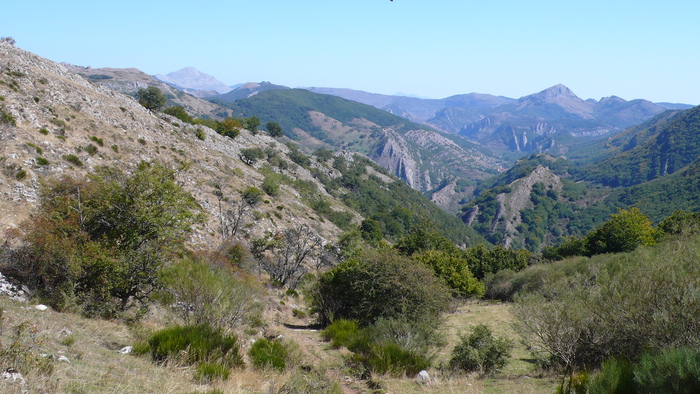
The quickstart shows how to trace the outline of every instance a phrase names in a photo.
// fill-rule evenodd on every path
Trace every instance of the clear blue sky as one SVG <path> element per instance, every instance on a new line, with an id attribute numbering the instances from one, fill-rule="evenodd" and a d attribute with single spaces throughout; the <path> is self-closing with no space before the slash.
<path id="1" fill-rule="evenodd" d="M 628 100 L 638 98 L 700 105 L 700 2 L 696 0 L 659 1 L 595 0 L 553 1 L 498 0 L 488 1 L 452 0 L 312 0 L 94 1 L 21 1 L 7 1 L 0 8 L 0 36 L 12 36 L 20 47 L 55 61 L 95 67 L 136 67 L 150 74 L 165 74 L 191 65 L 227 84 L 267 81 L 292 87 L 307 86 L 349 88 L 384 94 L 406 93 L 435 99 L 474 91 L 517 98 L 562 82 L 583 99 L 616 95 Z"/>

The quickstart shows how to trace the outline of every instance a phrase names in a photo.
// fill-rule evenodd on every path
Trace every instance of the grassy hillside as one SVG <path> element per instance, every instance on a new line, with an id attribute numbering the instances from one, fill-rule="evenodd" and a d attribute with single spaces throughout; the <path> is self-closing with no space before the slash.
<path id="1" fill-rule="evenodd" d="M 383 127 L 394 127 L 399 131 L 426 127 L 411 122 L 389 113 L 364 104 L 330 95 L 314 93 L 304 89 L 279 89 L 265 91 L 248 98 L 242 99 L 232 102 L 222 101 L 214 99 L 213 101 L 234 111 L 234 116 L 239 117 L 258 116 L 264 123 L 270 121 L 278 122 L 289 136 L 295 140 L 299 137 L 294 130 L 300 128 L 320 140 L 327 141 L 328 137 L 321 129 L 313 124 L 309 111 L 317 111 L 346 124 L 354 119 L 362 118 Z"/>

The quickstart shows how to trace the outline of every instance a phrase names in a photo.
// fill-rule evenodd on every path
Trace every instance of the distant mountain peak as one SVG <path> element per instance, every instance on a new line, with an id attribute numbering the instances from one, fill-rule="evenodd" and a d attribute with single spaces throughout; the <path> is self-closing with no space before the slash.
<path id="1" fill-rule="evenodd" d="M 526 97 L 538 98 L 543 99 L 547 101 L 554 99 L 565 98 L 579 98 L 569 88 L 562 84 L 557 84 L 538 93 Z"/>
<path id="2" fill-rule="evenodd" d="M 186 67 L 177 71 L 169 73 L 165 75 L 160 74 L 153 76 L 157 79 L 169 84 L 189 90 L 212 90 L 221 94 L 229 92 L 231 88 L 212 76 L 204 73 L 193 67 Z"/>

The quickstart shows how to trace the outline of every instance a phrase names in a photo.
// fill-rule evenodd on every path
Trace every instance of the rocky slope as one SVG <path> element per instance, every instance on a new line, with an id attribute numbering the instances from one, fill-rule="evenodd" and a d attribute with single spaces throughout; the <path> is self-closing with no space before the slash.
<path id="1" fill-rule="evenodd" d="M 191 95 L 151 76 L 135 68 L 97 68 L 85 67 L 67 64 L 62 64 L 70 71 L 76 73 L 91 82 L 121 93 L 134 97 L 139 90 L 152 86 L 159 88 L 168 99 L 168 105 L 178 105 L 184 107 L 187 112 L 194 116 L 205 116 L 217 119 L 231 115 L 226 109 Z"/>
<path id="2" fill-rule="evenodd" d="M 205 140 L 195 137 L 196 128 L 167 115 L 150 113 L 131 97 L 95 83 L 71 71 L 66 67 L 5 43 L 0 43 L 0 173 L 0 233 L 15 227 L 31 213 L 37 202 L 41 181 L 46 178 L 84 174 L 98 166 L 116 166 L 127 171 L 141 161 L 158 161 L 177 169 L 179 182 L 192 193 L 208 214 L 208 221 L 196 231 L 193 243 L 218 243 L 218 200 L 214 193 L 213 183 L 220 184 L 225 197 L 224 204 L 231 203 L 240 198 L 238 192 L 249 186 L 261 186 L 264 176 L 256 167 L 245 165 L 240 159 L 241 149 L 254 147 L 274 149 L 281 158 L 287 159 L 288 148 L 263 133 L 252 135 L 245 130 L 234 140 L 224 137 L 205 127 L 198 126 Z M 304 204 L 295 190 L 282 184 L 280 194 L 258 207 L 257 219 L 244 229 L 248 236 L 259 236 L 265 231 L 273 231 L 306 222 L 326 238 L 335 238 L 340 230 L 328 221 L 318 220 L 318 215 Z M 318 184 L 319 193 L 328 195 L 306 168 L 296 167 L 282 172 L 291 177 Z M 344 205 L 328 196 L 332 210 L 348 210 Z"/>

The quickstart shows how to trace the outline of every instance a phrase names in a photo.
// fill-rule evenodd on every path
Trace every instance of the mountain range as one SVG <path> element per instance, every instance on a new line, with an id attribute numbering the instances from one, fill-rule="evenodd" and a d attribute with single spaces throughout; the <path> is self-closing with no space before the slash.
<path id="1" fill-rule="evenodd" d="M 381 95 L 344 89 L 316 88 L 294 89 L 268 82 L 243 84 L 228 92 L 207 97 L 206 101 L 176 88 L 202 90 L 203 85 L 193 84 L 186 88 L 170 80 L 169 84 L 134 69 L 94 69 L 64 64 L 67 72 L 75 72 L 94 86 L 101 86 L 133 97 L 144 86 L 158 86 L 165 94 L 169 105 L 182 105 L 191 116 L 213 119 L 258 117 L 263 123 L 276 122 L 281 125 L 289 141 L 295 141 L 308 153 L 327 149 L 364 155 L 448 212 L 459 212 L 463 222 L 493 243 L 538 250 L 547 245 L 555 244 L 567 235 L 578 235 L 589 230 L 620 208 L 635 205 L 645 206 L 655 221 L 675 207 L 698 209 L 692 196 L 696 175 L 699 134 L 697 109 L 683 104 L 654 103 L 644 100 L 627 101 L 614 96 L 596 100 L 582 100 L 564 85 L 558 85 L 519 99 L 472 93 L 437 100 Z M 660 208 L 649 196 L 663 196 L 669 203 Z M 113 120 L 111 124 L 125 124 L 129 122 Z M 205 157 L 213 157 L 212 153 L 196 153 Z M 55 132 L 67 132 L 65 127 Z"/>

